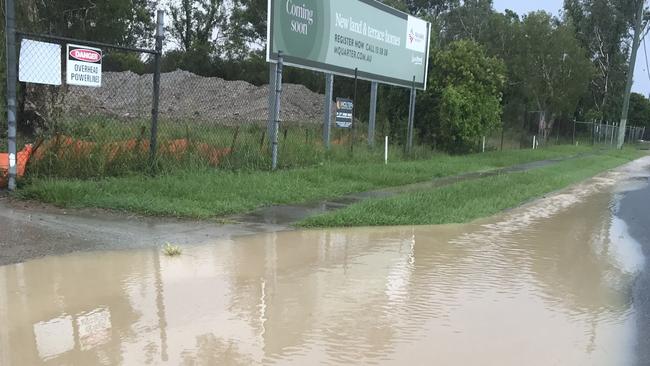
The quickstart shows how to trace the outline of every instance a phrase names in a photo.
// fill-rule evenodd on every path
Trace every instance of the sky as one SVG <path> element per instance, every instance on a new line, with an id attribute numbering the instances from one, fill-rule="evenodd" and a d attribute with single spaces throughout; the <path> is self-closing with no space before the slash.
<path id="1" fill-rule="evenodd" d="M 493 0 L 494 8 L 498 11 L 502 12 L 506 9 L 512 10 L 521 15 L 536 10 L 544 10 L 558 16 L 563 6 L 563 0 Z M 638 55 L 634 76 L 634 80 L 633 91 L 646 95 L 650 95 L 650 75 L 646 63 L 646 58 L 642 42 Z M 648 53 L 650 51 L 650 44 L 647 44 Z M 643 42 L 650 43 L 647 39 Z"/>

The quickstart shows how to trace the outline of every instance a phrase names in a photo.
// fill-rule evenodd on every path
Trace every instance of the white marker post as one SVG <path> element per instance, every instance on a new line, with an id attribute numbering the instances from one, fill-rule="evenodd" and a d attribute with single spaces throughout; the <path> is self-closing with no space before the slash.
<path id="1" fill-rule="evenodd" d="M 486 145 L 486 138 L 487 137 L 483 136 L 482 143 L 482 152 L 485 153 Z"/>
<path id="2" fill-rule="evenodd" d="M 388 162 L 388 136 L 386 136 L 385 139 L 385 151 L 384 155 L 385 159 L 385 164 L 389 163 Z"/>
<path id="3" fill-rule="evenodd" d="M 534 135 L 533 138 L 533 143 L 532 148 L 535 149 L 536 149 L 536 135 Z"/>

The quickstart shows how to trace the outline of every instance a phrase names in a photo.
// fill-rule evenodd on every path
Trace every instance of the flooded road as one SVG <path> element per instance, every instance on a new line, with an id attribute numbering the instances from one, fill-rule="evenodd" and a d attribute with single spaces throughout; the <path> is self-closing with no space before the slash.
<path id="1" fill-rule="evenodd" d="M 630 208 L 629 196 L 647 190 L 648 159 L 619 172 L 608 174 L 490 219 L 468 225 L 282 232 L 235 238 L 221 238 L 201 245 L 184 247 L 183 256 L 169 259 L 155 249 L 90 252 L 49 257 L 0 267 L 0 365 L 150 365 L 360 364 L 399 365 L 648 365 L 639 349 L 645 314 L 640 301 L 650 286 L 639 279 L 647 275 L 644 242 L 638 230 L 649 222 Z M 637 205 L 641 213 L 648 213 L 648 206 Z"/>

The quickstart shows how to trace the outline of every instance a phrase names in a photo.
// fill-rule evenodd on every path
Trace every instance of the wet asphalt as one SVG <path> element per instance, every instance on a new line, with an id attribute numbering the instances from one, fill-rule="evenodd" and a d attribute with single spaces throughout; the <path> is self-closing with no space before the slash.
<path id="1" fill-rule="evenodd" d="M 637 366 L 646 366 L 650 365 L 650 184 L 644 188 L 639 190 L 623 193 L 617 215 L 627 223 L 629 234 L 641 245 L 643 253 L 646 259 L 645 264 L 645 268 L 640 274 L 636 280 L 632 292 L 634 305 L 637 315 L 637 335 L 638 343 L 636 347 L 637 361 Z"/>

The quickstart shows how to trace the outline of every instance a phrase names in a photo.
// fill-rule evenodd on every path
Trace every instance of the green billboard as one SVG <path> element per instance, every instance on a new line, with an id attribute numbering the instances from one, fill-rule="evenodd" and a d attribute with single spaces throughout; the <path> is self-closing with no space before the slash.
<path id="1" fill-rule="evenodd" d="M 428 58 L 431 24 L 411 16 L 374 0 L 269 0 L 268 6 L 267 61 L 276 63 L 279 51 L 283 54 L 284 64 L 352 77 L 357 69 L 359 78 L 400 86 L 410 87 L 414 84 L 417 89 L 426 89 Z"/>

